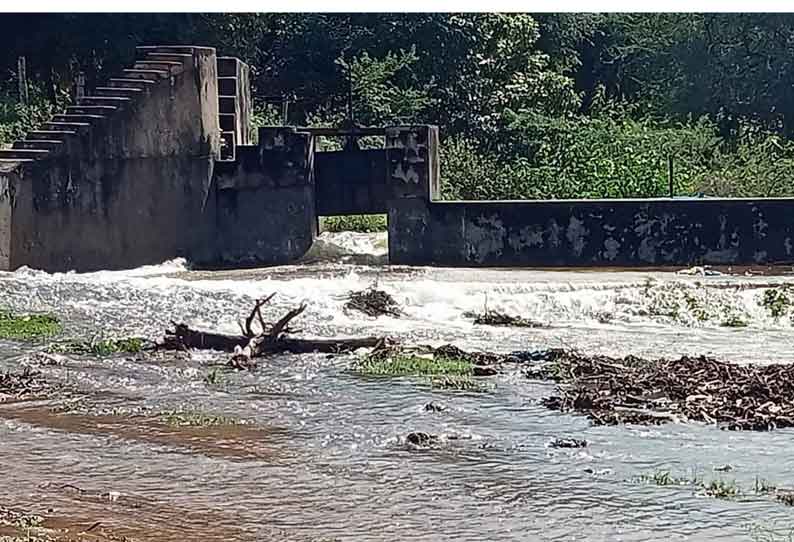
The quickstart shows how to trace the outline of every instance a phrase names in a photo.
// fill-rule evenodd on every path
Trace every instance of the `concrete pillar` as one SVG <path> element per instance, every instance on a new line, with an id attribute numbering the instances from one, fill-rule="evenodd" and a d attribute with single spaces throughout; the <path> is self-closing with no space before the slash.
<path id="1" fill-rule="evenodd" d="M 218 248 L 220 260 L 226 264 L 237 265 L 285 264 L 294 262 L 309 250 L 317 234 L 313 169 L 314 153 L 313 139 L 310 134 L 297 132 L 294 127 L 264 127 L 259 130 L 259 143 L 258 147 L 244 146 L 239 148 L 240 153 L 236 162 L 218 162 L 216 171 L 218 206 Z"/>
<path id="2" fill-rule="evenodd" d="M 387 127 L 385 133 L 389 181 L 392 199 L 411 198 L 420 198 L 431 201 L 439 196 L 439 160 L 438 127 L 429 125 L 419 125 L 417 126 L 403 126 Z"/>
<path id="3" fill-rule="evenodd" d="M 280 187 L 304 185 L 313 185 L 314 161 L 314 139 L 310 134 L 303 132 L 298 132 L 295 127 L 263 127 L 259 129 L 259 149 L 262 168 L 273 187 Z"/>
<path id="4" fill-rule="evenodd" d="M 439 162 L 438 127 L 428 125 L 386 127 L 387 184 L 390 194 L 387 204 L 389 237 L 389 263 L 407 265 L 425 259 L 424 254 L 427 243 L 430 216 L 429 209 L 430 203 L 439 196 Z"/>

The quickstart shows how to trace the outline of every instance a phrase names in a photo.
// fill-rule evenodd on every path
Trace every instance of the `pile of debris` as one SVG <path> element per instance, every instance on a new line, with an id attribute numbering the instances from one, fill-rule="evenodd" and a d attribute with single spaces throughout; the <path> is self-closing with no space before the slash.
<path id="1" fill-rule="evenodd" d="M 539 328 L 546 327 L 545 324 L 517 316 L 510 315 L 494 310 L 486 310 L 482 313 L 470 312 L 465 312 L 463 317 L 472 318 L 474 324 L 479 325 L 504 326 L 517 327 Z"/>
<path id="2" fill-rule="evenodd" d="M 398 304 L 391 295 L 384 291 L 371 287 L 365 290 L 349 292 L 346 302 L 344 306 L 345 310 L 354 310 L 359 311 L 369 316 L 375 317 L 386 315 L 398 318 L 402 316 L 402 312 Z"/>
<path id="3" fill-rule="evenodd" d="M 26 366 L 22 372 L 18 373 L 0 373 L 0 402 L 5 397 L 9 397 L 19 398 L 34 395 L 40 395 L 50 390 L 52 386 L 46 382 L 41 372 L 33 370 L 31 367 Z"/>
<path id="4" fill-rule="evenodd" d="M 623 423 L 658 424 L 674 421 L 699 421 L 734 430 L 767 430 L 794 426 L 794 365 L 738 365 L 719 361 L 705 356 L 693 357 L 685 356 L 675 360 L 645 360 L 631 356 L 619 359 L 602 356 L 589 357 L 567 351 L 555 351 L 552 362 L 532 373 L 532 377 L 548 377 L 560 382 L 557 395 L 542 400 L 542 404 L 554 410 L 583 412 L 597 425 L 611 425 Z"/>

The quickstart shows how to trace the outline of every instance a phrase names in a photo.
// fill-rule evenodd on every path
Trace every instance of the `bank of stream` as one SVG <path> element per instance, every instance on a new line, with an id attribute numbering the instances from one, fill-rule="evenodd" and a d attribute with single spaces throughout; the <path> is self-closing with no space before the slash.
<path id="1" fill-rule="evenodd" d="M 0 506 L 43 516 L 54 526 L 97 539 L 180 540 L 644 540 L 784 540 L 794 523 L 794 508 L 757 489 L 759 482 L 783 490 L 793 486 L 792 430 L 728 431 L 698 420 L 651 425 L 599 425 L 575 409 L 551 410 L 541 400 L 560 394 L 555 381 L 528 377 L 525 365 L 509 363 L 495 376 L 473 378 L 488 385 L 478 389 L 448 389 L 422 377 L 364 375 L 353 369 L 361 359 L 358 353 L 271 355 L 249 372 L 226 368 L 229 354 L 211 351 L 40 355 L 48 341 L 0 340 L 0 372 L 19 372 L 28 366 L 58 388 L 57 394 L 0 402 Z M 619 271 L 474 270 L 388 267 L 379 262 L 378 241 L 355 243 L 372 248 L 367 258 L 354 259 L 341 248 L 302 265 L 243 271 L 188 271 L 181 261 L 118 272 L 50 274 L 25 269 L 0 275 L 1 310 L 56 314 L 63 327 L 58 339 L 104 336 L 159 339 L 172 320 L 233 335 L 256 299 L 278 292 L 263 310 L 271 322 L 304 301 L 308 305 L 297 326 L 310 338 L 389 336 L 405 344 L 452 345 L 471 351 L 511 352 L 562 349 L 617 359 L 633 356 L 651 359 L 706 356 L 731 363 L 765 365 L 791 362 L 792 328 L 787 269 L 764 275 Z M 344 307 L 350 293 L 376 286 L 399 304 L 399 313 L 377 317 Z M 488 312 L 515 315 L 537 326 L 484 325 L 471 316 Z M 708 492 L 714 483 L 737 491 Z"/>

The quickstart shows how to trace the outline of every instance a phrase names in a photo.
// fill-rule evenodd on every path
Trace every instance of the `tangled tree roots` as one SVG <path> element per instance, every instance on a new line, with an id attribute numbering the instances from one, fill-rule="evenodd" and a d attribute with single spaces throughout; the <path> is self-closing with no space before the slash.
<path id="1" fill-rule="evenodd" d="M 373 317 L 384 315 L 399 317 L 403 314 L 398 304 L 391 295 L 384 291 L 371 288 L 368 289 L 361 291 L 349 293 L 344 308 L 348 310 L 356 310 Z"/>
<path id="2" fill-rule="evenodd" d="M 289 327 L 290 322 L 304 312 L 306 305 L 301 305 L 290 310 L 275 323 L 266 323 L 261 313 L 261 307 L 270 301 L 275 293 L 265 298 L 257 301 L 249 315 L 240 324 L 242 335 L 229 335 L 195 330 L 186 325 L 173 322 L 174 330 L 168 330 L 159 347 L 164 349 L 183 350 L 192 348 L 218 350 L 233 353 L 228 365 L 239 369 L 252 368 L 257 365 L 253 358 L 285 352 L 298 354 L 315 352 L 338 353 L 355 350 L 359 348 L 370 348 L 385 344 L 389 341 L 383 337 L 318 339 L 305 339 L 288 337 L 301 331 Z M 257 323 L 260 330 L 254 329 Z"/>
<path id="3" fill-rule="evenodd" d="M 557 352 L 554 360 L 544 371 L 546 375 L 535 372 L 532 376 L 549 376 L 561 381 L 557 395 L 543 400 L 545 406 L 558 410 L 583 412 L 597 424 L 609 425 L 623 423 L 658 424 L 673 421 L 697 421 L 715 424 L 728 429 L 767 430 L 794 426 L 794 365 L 739 365 L 723 362 L 707 357 L 685 357 L 675 360 L 644 360 L 634 357 L 615 359 L 607 357 L 587 357 L 567 352 Z"/>

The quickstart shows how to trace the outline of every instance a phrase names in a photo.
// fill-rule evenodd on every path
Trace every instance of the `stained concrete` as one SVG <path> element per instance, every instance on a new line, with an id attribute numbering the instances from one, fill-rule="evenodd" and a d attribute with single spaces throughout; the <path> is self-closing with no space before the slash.
<path id="1" fill-rule="evenodd" d="M 215 210 L 208 207 L 214 163 L 219 149 L 216 58 L 212 48 L 191 48 L 193 58 L 183 71 L 149 86 L 147 91 L 106 118 L 80 128 L 76 136 L 68 138 L 64 149 L 40 159 L 5 165 L 0 172 L 0 266 L 4 269 L 15 269 L 24 265 L 51 271 L 110 269 L 157 263 L 176 256 L 199 257 L 206 252 Z"/>
<path id="2" fill-rule="evenodd" d="M 281 264 L 292 262 L 304 255 L 310 249 L 317 234 L 317 216 L 315 208 L 314 173 L 314 139 L 307 134 L 298 133 L 294 128 L 276 127 L 260 128 L 258 146 L 238 146 L 236 162 L 217 163 L 215 202 L 217 218 L 214 240 L 215 253 L 212 264 L 227 266 L 239 266 Z"/>
<path id="3" fill-rule="evenodd" d="M 794 262 L 794 222 L 791 218 L 792 199 L 616 200 L 480 202 L 430 202 L 414 199 L 395 202 L 389 212 L 391 244 L 390 262 L 417 265 L 478 266 L 677 266 L 697 264 L 770 264 Z"/>

